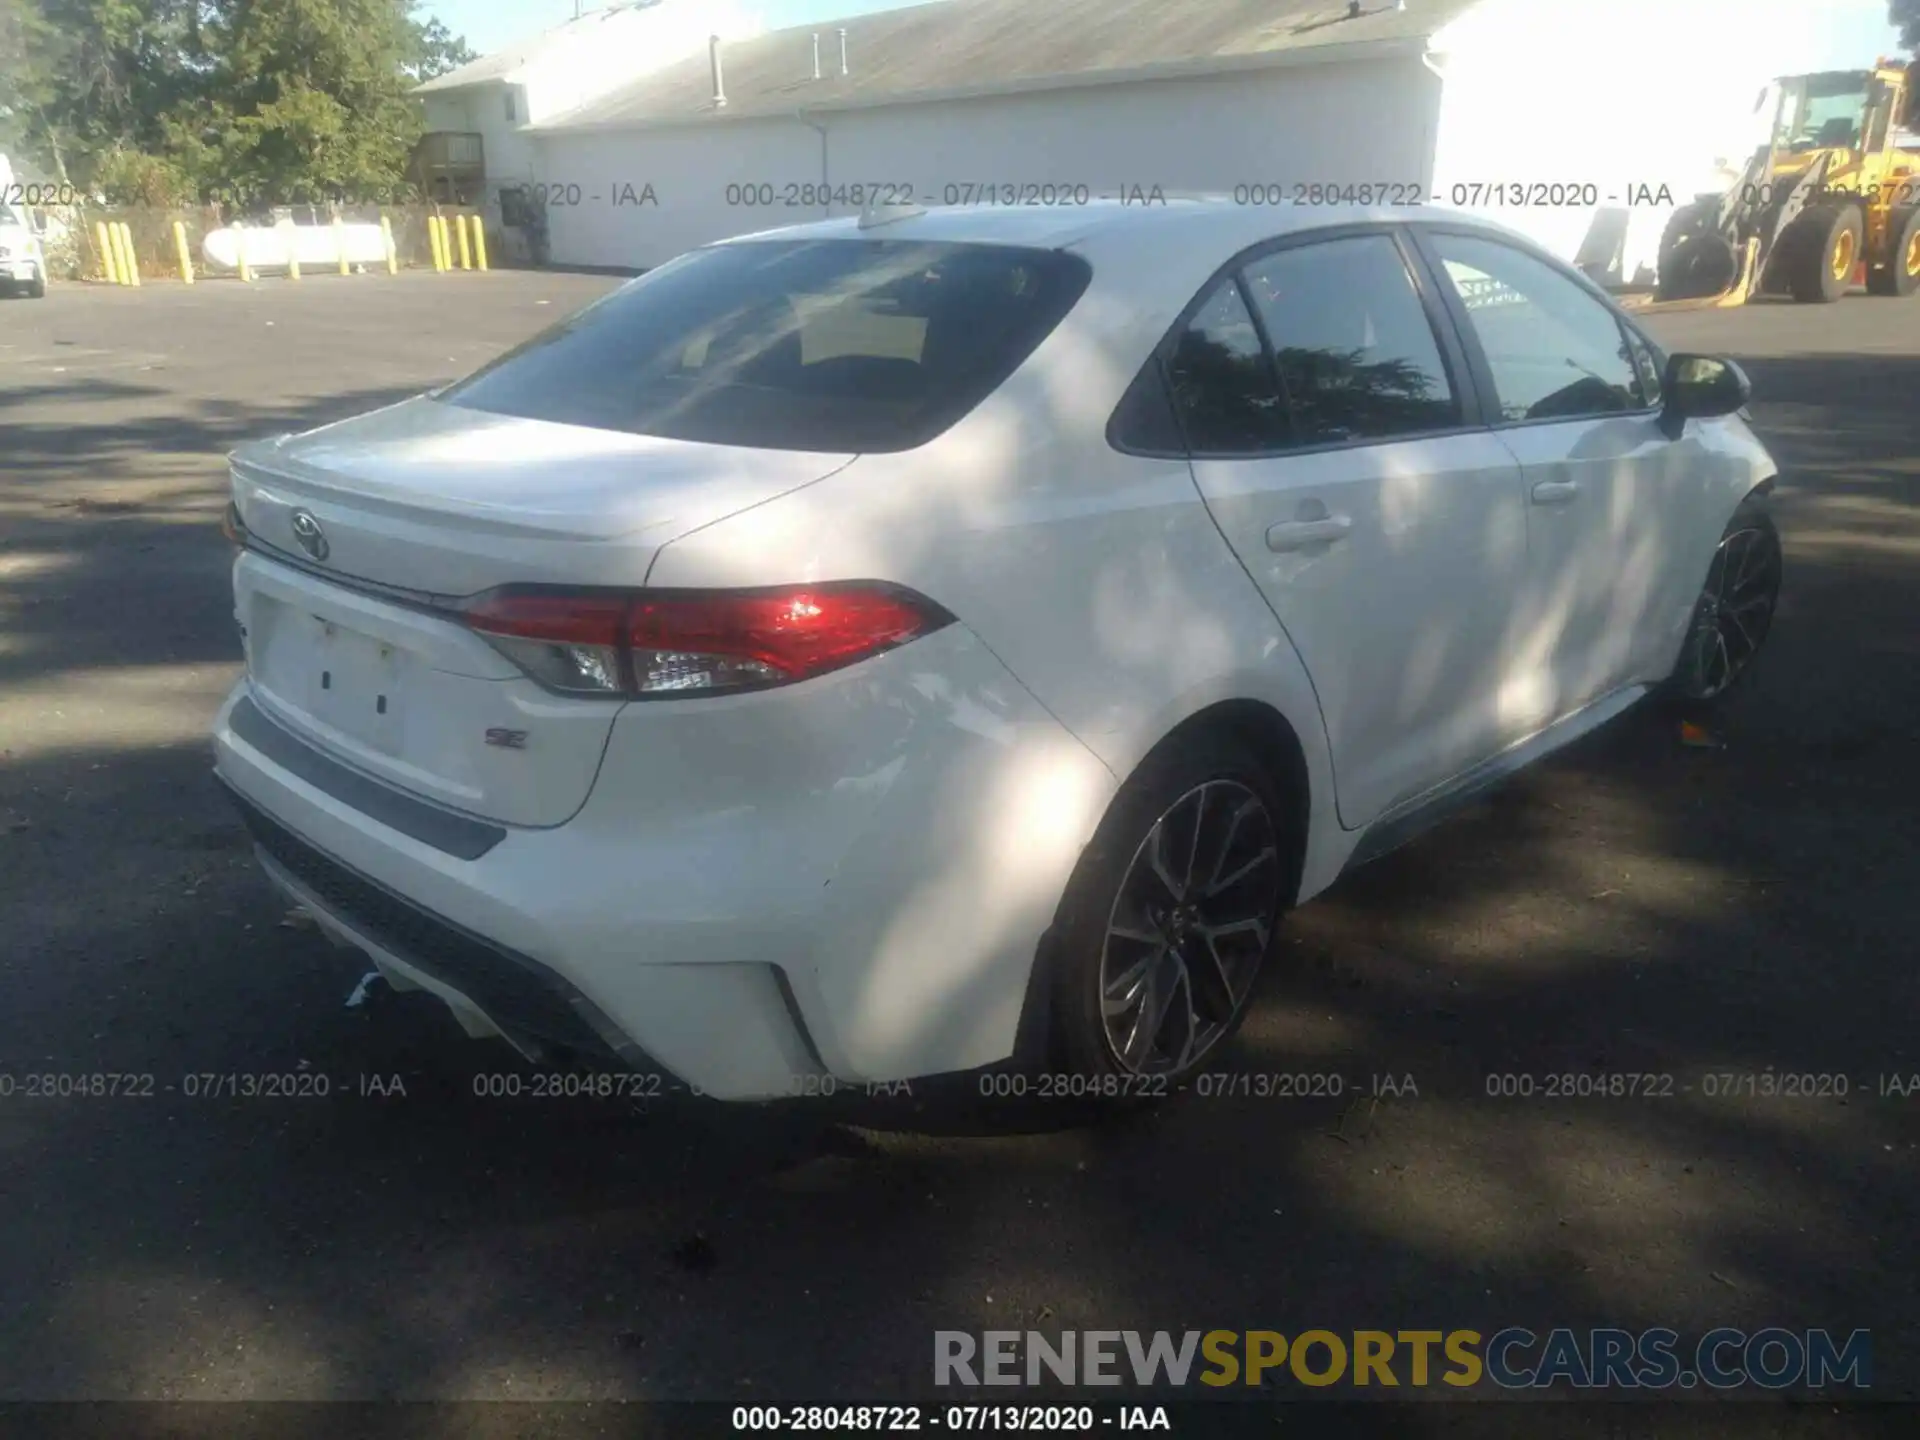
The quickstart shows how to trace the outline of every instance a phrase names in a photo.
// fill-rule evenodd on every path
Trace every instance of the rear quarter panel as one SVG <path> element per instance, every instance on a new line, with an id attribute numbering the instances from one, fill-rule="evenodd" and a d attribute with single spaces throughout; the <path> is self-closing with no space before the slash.
<path id="1" fill-rule="evenodd" d="M 647 580 L 653 586 L 741 585 L 866 578 L 904 583 L 947 607 L 988 646 L 1045 708 L 1123 782 L 1152 748 L 1183 720 L 1220 700 L 1251 699 L 1267 702 L 1292 724 L 1306 755 L 1312 817 L 1302 894 L 1313 894 L 1337 873 L 1349 846 L 1332 810 L 1333 781 L 1318 704 L 1294 649 L 1208 515 L 1185 460 L 1122 455 L 1105 441 L 1106 422 L 1154 342 L 1231 247 L 1095 258 L 1095 282 L 1074 312 L 999 391 L 937 441 L 910 453 L 864 456 L 841 474 L 675 541 L 663 549 Z"/>

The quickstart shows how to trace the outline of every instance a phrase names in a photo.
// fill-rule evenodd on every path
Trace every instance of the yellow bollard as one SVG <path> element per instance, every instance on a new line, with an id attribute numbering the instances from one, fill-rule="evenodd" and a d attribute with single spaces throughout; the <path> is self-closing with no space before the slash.
<path id="1" fill-rule="evenodd" d="M 288 271 L 290 279 L 297 282 L 303 278 L 295 242 L 298 233 L 290 231 L 288 242 Z"/>
<path id="2" fill-rule="evenodd" d="M 119 228 L 122 246 L 123 267 L 128 279 L 128 283 L 135 287 L 139 287 L 141 283 L 138 265 L 137 251 L 132 237 L 130 225 L 126 222 L 121 222 Z"/>
<path id="3" fill-rule="evenodd" d="M 336 216 L 332 222 L 338 257 L 338 274 L 345 276 L 350 274 L 342 219 Z"/>
<path id="4" fill-rule="evenodd" d="M 185 283 L 191 285 L 195 279 L 184 223 L 176 219 L 172 225 L 178 261 L 182 278 Z"/>
<path id="5" fill-rule="evenodd" d="M 240 280 L 244 283 L 252 283 L 253 276 L 248 260 L 247 229 L 239 226 L 236 230 L 238 257 L 238 272 Z"/>
<path id="6" fill-rule="evenodd" d="M 431 263 L 436 274 L 444 269 L 439 226 L 439 216 L 428 215 L 427 226 Z"/>
<path id="7" fill-rule="evenodd" d="M 96 221 L 94 228 L 96 245 L 99 252 L 106 281 L 115 284 L 120 284 L 118 272 L 117 257 L 110 241 L 107 223 L 102 221 Z"/>
<path id="8" fill-rule="evenodd" d="M 396 246 L 389 217 L 383 212 L 380 219 L 387 270 L 390 275 L 397 275 L 398 269 Z"/>
<path id="9" fill-rule="evenodd" d="M 488 268 L 486 246 L 482 217 L 477 214 L 473 218 L 473 234 L 476 268 L 484 273 Z"/>
<path id="10" fill-rule="evenodd" d="M 458 233 L 458 243 L 460 267 L 463 271 L 472 269 L 472 255 L 468 235 L 467 216 L 462 214 L 454 217 Z"/>

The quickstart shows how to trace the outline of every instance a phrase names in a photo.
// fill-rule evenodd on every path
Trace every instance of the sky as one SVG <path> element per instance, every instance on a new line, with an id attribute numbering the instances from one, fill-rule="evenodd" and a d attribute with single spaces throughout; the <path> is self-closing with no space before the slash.
<path id="1" fill-rule="evenodd" d="M 1881 0 L 1834 0 L 1813 52 L 1800 66 L 1808 71 L 1864 67 L 1884 55 L 1903 55 L 1898 33 L 1888 18 L 1888 6 Z"/>
<path id="2" fill-rule="evenodd" d="M 421 9 L 436 16 L 481 54 L 497 50 L 573 17 L 576 0 L 426 0 Z M 1885 53 L 1897 53 L 1897 36 L 1888 21 L 1886 0 L 1827 0 L 1827 18 L 1812 52 L 1800 64 L 1804 69 L 1859 68 Z M 744 7 L 768 31 L 896 7 L 899 0 L 745 0 Z M 599 8 L 603 0 L 580 0 L 586 9 Z M 1770 9 L 1765 0 L 1756 0 L 1755 11 Z M 1786 0 L 1803 11 L 1802 0 Z M 1043 6 L 1047 0 L 1029 0 Z"/>

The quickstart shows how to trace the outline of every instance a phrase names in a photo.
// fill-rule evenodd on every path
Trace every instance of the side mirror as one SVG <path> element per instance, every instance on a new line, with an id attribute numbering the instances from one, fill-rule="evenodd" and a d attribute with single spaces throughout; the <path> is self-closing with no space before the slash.
<path id="1" fill-rule="evenodd" d="M 1672 439 L 1680 439 L 1686 420 L 1718 418 L 1741 411 L 1751 400 L 1751 383 L 1742 368 L 1730 359 L 1677 353 L 1669 358 L 1664 377 L 1664 406 L 1661 416 L 1662 430 Z"/>

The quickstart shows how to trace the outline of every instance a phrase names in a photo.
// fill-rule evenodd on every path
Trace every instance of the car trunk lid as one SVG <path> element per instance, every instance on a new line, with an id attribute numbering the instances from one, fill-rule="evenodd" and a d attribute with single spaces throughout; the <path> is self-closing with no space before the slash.
<path id="1" fill-rule="evenodd" d="M 233 454 L 234 500 L 249 533 L 269 546 L 320 565 L 328 574 L 431 594 L 466 595 L 511 582 L 560 581 L 576 584 L 640 584 L 656 551 L 669 540 L 832 473 L 851 462 L 853 455 L 752 449 L 631 434 L 486 413 L 421 397 L 339 424 L 242 448 Z M 294 513 L 306 510 L 324 543 L 324 559 L 305 549 L 294 529 Z"/>
<path id="2" fill-rule="evenodd" d="M 639 586 L 659 548 L 673 538 L 832 473 L 852 456 L 752 450 L 605 432 L 464 410 L 424 398 L 321 430 L 243 448 L 232 457 L 234 502 L 249 545 L 234 570 L 235 600 L 252 691 L 269 717 L 323 752 L 394 786 L 459 811 L 510 824 L 551 827 L 572 818 L 590 791 L 620 700 L 548 692 L 458 619 L 460 599 L 513 582 Z"/>

